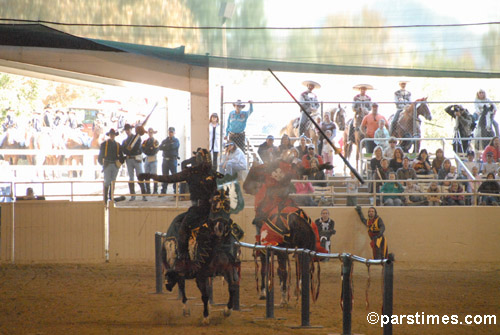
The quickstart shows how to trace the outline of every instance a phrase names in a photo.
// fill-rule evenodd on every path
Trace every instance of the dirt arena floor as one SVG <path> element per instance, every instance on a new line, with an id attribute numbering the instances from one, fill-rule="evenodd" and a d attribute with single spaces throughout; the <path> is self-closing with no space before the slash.
<path id="1" fill-rule="evenodd" d="M 300 301 L 292 297 L 287 308 L 275 308 L 275 319 L 265 319 L 265 302 L 258 300 L 254 275 L 254 264 L 250 262 L 243 263 L 240 301 L 242 310 L 225 319 L 222 315 L 222 306 L 215 305 L 211 307 L 211 326 L 202 326 L 199 293 L 192 281 L 188 284 L 188 292 L 191 315 L 184 318 L 176 289 L 173 293 L 155 294 L 154 264 L 142 264 L 28 265 L 0 264 L 0 334 L 209 334 L 342 334 L 342 312 L 340 306 L 340 264 L 337 260 L 321 264 L 321 288 L 319 301 L 311 305 L 310 324 L 323 328 L 305 329 L 294 329 L 290 327 L 301 325 Z M 394 334 L 500 334 L 500 326 L 496 325 L 465 325 L 465 315 L 495 315 L 500 318 L 500 264 L 409 264 L 396 262 L 394 282 L 394 314 L 429 315 L 456 315 L 461 325 L 442 324 L 436 325 L 393 325 Z M 368 312 L 381 312 L 381 268 L 376 266 L 370 267 L 370 287 L 368 291 L 369 308 L 366 308 L 365 297 L 368 275 L 366 266 L 355 262 L 354 273 L 354 304 L 352 330 L 354 334 L 383 334 L 380 325 L 369 325 L 366 319 Z M 214 281 L 214 301 L 218 303 L 227 301 L 227 287 L 219 278 Z M 276 293 L 275 302 L 280 301 Z"/>

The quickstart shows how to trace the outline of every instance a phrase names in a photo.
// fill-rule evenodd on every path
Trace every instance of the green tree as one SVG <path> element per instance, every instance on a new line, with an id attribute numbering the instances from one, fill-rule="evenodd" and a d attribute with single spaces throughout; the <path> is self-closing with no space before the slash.
<path id="1" fill-rule="evenodd" d="M 481 48 L 482 54 L 486 59 L 489 65 L 490 71 L 499 71 L 500 59 L 500 27 L 496 28 L 492 28 L 483 36 L 482 41 L 482 46 Z"/>

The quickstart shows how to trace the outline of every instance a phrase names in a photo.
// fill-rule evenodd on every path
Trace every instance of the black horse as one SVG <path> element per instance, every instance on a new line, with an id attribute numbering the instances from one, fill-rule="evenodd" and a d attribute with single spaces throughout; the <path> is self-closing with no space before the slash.
<path id="1" fill-rule="evenodd" d="M 209 278 L 220 275 L 224 277 L 228 284 L 229 300 L 224 311 L 224 316 L 229 316 L 232 310 L 234 296 L 239 284 L 240 263 L 239 256 L 239 247 L 233 243 L 243 238 L 243 232 L 239 226 L 230 219 L 231 208 L 228 190 L 217 190 L 211 200 L 211 209 L 209 217 L 201 226 L 193 231 L 195 238 L 191 238 L 189 243 L 190 263 L 190 273 L 180 274 L 174 270 L 174 265 L 177 259 L 178 222 L 183 221 L 178 216 L 172 223 L 167 232 L 167 236 L 162 247 L 162 259 L 165 270 L 166 287 L 170 292 L 177 283 L 182 297 L 184 315 L 189 315 L 185 290 L 185 279 L 195 279 L 200 291 L 204 307 L 203 312 L 203 324 L 209 324 L 209 312 L 208 308 L 209 296 Z"/>

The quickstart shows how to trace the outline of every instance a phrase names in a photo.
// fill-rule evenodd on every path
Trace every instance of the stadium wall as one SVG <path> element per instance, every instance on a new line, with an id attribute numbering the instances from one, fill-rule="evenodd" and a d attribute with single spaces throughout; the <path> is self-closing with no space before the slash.
<path id="1" fill-rule="evenodd" d="M 390 252 L 396 254 L 396 260 L 414 262 L 500 262 L 500 237 L 499 208 L 492 207 L 379 207 L 378 211 L 386 226 L 386 236 Z M 105 260 L 105 217 L 102 202 L 29 201 L 1 204 L 1 231 L 0 260 L 12 262 L 12 228 L 14 219 L 15 247 L 14 259 L 15 263 L 44 262 L 92 262 Z M 154 261 L 154 232 L 165 232 L 173 218 L 186 209 L 160 208 L 111 208 L 109 212 L 109 258 L 110 262 Z M 332 252 L 347 252 L 371 259 L 371 251 L 366 229 L 352 207 L 329 208 L 331 216 L 335 221 L 336 234 L 332 238 Z M 247 208 L 232 217 L 245 231 L 244 242 L 255 243 L 255 228 L 251 223 L 254 215 L 253 208 Z M 320 217 L 321 208 L 304 208 L 313 220 Z M 251 260 L 251 250 L 242 250 L 243 260 Z"/>

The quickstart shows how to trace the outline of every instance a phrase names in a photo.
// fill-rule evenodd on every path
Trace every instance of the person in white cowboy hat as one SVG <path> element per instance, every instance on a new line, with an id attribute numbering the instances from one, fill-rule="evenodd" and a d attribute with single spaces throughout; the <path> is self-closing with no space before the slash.
<path id="1" fill-rule="evenodd" d="M 403 109 L 411 104 L 411 94 L 412 93 L 407 90 L 406 91 L 406 86 L 409 81 L 407 80 L 400 80 L 399 83 L 400 89 L 395 92 L 394 94 L 394 98 L 397 109 L 396 113 L 392 120 L 389 131 L 390 135 L 393 131 L 400 114 Z"/>
<path id="2" fill-rule="evenodd" d="M 245 130 L 247 121 L 249 117 L 253 112 L 253 104 L 251 100 L 248 101 L 250 105 L 248 112 L 242 110 L 245 106 L 240 99 L 238 100 L 232 105 L 236 108 L 232 111 L 231 111 L 228 117 L 226 131 L 225 139 L 233 142 L 245 153 Z"/>
<path id="3" fill-rule="evenodd" d="M 369 111 L 371 111 L 371 97 L 367 96 L 365 91 L 374 89 L 372 85 L 366 84 L 358 84 L 353 87 L 354 90 L 358 90 L 361 92 L 353 97 L 353 102 L 352 107 L 354 114 L 354 119 L 359 112 L 363 117 L 368 114 Z M 355 141 L 354 134 L 354 121 L 350 123 L 349 137 L 349 141 Z"/>
<path id="4" fill-rule="evenodd" d="M 310 115 L 317 111 L 319 107 L 317 96 L 312 90 L 321 88 L 320 84 L 314 81 L 310 80 L 305 80 L 302 84 L 307 87 L 307 90 L 300 94 L 300 102 L 309 115 Z M 299 125 L 299 135 L 304 134 L 307 124 L 309 124 L 309 119 L 304 113 L 301 108 L 301 115 Z"/>

